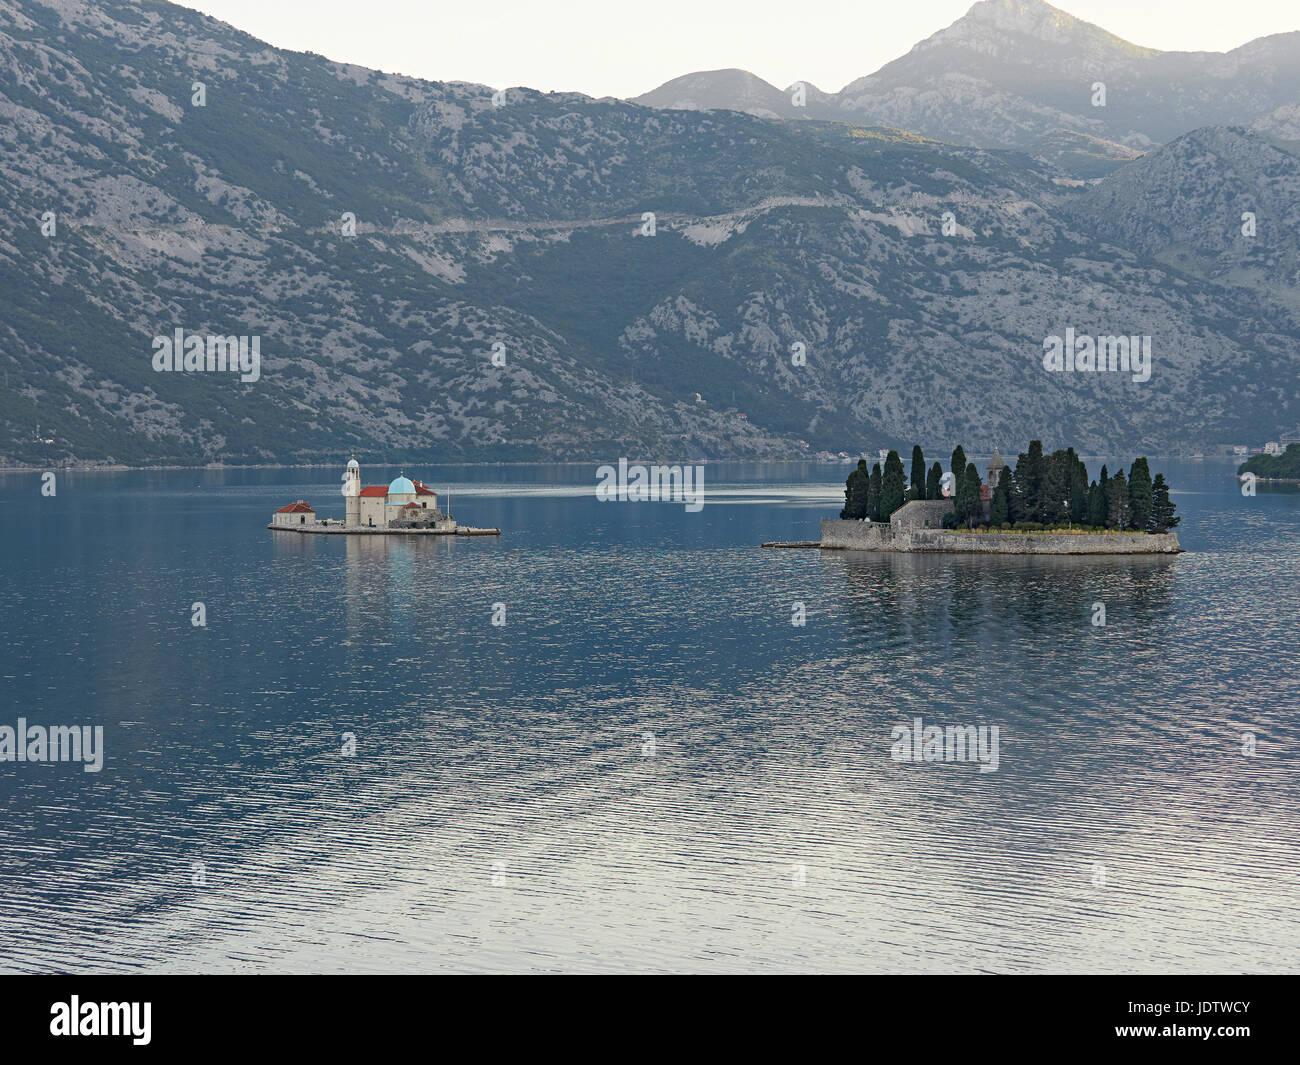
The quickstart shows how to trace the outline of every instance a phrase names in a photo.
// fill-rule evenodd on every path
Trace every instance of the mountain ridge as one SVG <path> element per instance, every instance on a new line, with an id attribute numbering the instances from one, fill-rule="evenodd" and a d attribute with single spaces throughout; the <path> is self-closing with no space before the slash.
<path id="1" fill-rule="evenodd" d="M 751 74 L 750 97 L 762 94 L 764 118 L 839 120 L 899 128 L 958 144 L 1027 149 L 1062 130 L 1073 130 L 1132 149 L 1147 150 L 1201 126 L 1262 124 L 1300 97 L 1300 31 L 1263 36 L 1225 52 L 1175 52 L 1139 46 L 1039 0 L 980 0 L 964 15 L 872 73 L 852 80 L 836 93 L 819 93 L 805 108 L 777 102 L 779 90 Z M 699 110 L 750 110 L 745 99 L 729 93 L 728 79 L 708 77 L 708 72 L 671 81 L 692 87 L 690 93 L 664 94 L 657 88 L 632 100 L 650 106 L 682 106 Z M 1093 85 L 1106 85 L 1107 102 L 1097 107 Z"/>

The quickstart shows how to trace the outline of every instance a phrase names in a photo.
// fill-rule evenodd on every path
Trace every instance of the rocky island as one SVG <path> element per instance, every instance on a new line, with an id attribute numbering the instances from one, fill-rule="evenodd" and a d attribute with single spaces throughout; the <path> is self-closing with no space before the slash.
<path id="1" fill-rule="evenodd" d="M 383 535 L 448 535 L 471 536 L 500 535 L 500 529 L 483 529 L 459 525 L 450 515 L 438 510 L 436 492 L 420 480 L 413 480 L 401 474 L 388 485 L 363 486 L 359 464 L 355 458 L 348 462 L 343 477 L 342 494 L 346 500 L 344 520 L 318 518 L 314 508 L 303 499 L 281 506 L 274 513 L 268 528 L 279 531 L 309 534 Z"/>
<path id="2" fill-rule="evenodd" d="M 927 471 L 921 447 L 913 448 L 910 484 L 905 480 L 901 459 L 895 450 L 869 472 L 864 458 L 846 481 L 845 504 L 838 519 L 822 519 L 818 542 L 772 543 L 763 546 L 899 552 L 943 552 L 1012 554 L 1177 554 L 1182 551 L 1175 528 L 1179 521 L 1163 473 L 1152 477 L 1146 457 L 1135 459 L 1127 475 L 1122 468 L 1112 476 L 1104 465 L 1097 480 L 1089 481 L 1086 466 L 1071 447 L 1045 455 L 1038 439 L 1019 455 L 1014 471 L 995 448 L 983 482 L 974 463 L 967 461 L 962 446 L 955 448 L 947 474 L 937 462 Z"/>

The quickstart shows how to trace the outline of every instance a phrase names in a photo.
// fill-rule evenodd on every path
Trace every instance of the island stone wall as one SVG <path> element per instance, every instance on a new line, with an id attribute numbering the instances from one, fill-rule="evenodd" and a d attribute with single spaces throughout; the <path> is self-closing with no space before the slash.
<path id="1" fill-rule="evenodd" d="M 898 530 L 884 524 L 848 520 L 822 519 L 820 545 L 824 549 L 862 550 L 867 551 L 1078 555 L 1085 554 L 1176 554 L 1182 551 L 1176 532 L 1155 534 L 971 533 L 925 529 Z"/>

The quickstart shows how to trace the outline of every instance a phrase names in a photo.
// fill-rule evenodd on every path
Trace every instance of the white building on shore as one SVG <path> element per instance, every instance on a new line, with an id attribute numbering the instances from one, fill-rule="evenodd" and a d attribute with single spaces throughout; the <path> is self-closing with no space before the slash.
<path id="1" fill-rule="evenodd" d="M 303 525 L 316 522 L 316 513 L 306 501 L 299 500 L 278 509 L 273 515 L 272 522 L 273 526 L 285 526 Z"/>

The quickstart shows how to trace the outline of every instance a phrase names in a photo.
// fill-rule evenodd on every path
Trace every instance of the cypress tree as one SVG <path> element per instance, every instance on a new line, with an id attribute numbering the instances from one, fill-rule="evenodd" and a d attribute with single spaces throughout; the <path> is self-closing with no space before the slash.
<path id="1" fill-rule="evenodd" d="M 1103 463 L 1097 484 L 1100 495 L 1100 501 L 1096 512 L 1100 517 L 1100 521 L 1092 522 L 1103 529 L 1108 526 L 1109 502 L 1110 495 L 1109 484 L 1109 478 L 1107 466 Z"/>
<path id="2" fill-rule="evenodd" d="M 875 462 L 871 470 L 868 500 L 868 514 L 872 520 L 878 522 L 883 520 L 881 509 L 882 483 L 882 474 L 880 464 Z"/>
<path id="3" fill-rule="evenodd" d="M 1008 513 L 1008 519 L 1012 524 L 1025 520 L 1025 512 L 1023 500 L 1018 483 L 1011 468 L 1005 468 L 999 478 L 999 488 L 1006 486 Z"/>
<path id="4" fill-rule="evenodd" d="M 1016 478 L 1022 495 L 1026 519 L 1031 521 L 1040 522 L 1044 521 L 1043 497 L 1043 484 L 1045 472 L 1045 464 L 1041 440 L 1032 440 L 1030 444 L 1028 453 L 1020 453 L 1016 468 Z"/>
<path id="5" fill-rule="evenodd" d="M 939 463 L 935 462 L 931 468 L 927 477 L 926 486 L 926 498 L 932 500 L 938 500 L 942 498 L 941 482 L 942 478 L 942 469 Z"/>
<path id="6" fill-rule="evenodd" d="M 912 452 L 910 478 L 911 498 L 923 500 L 927 498 L 926 487 L 926 469 L 922 449 L 919 445 L 915 445 Z"/>
<path id="7" fill-rule="evenodd" d="M 1079 523 L 1084 523 L 1088 520 L 1089 508 L 1089 483 L 1087 475 L 1086 465 L 1075 456 L 1070 485 L 1070 517 L 1072 522 Z"/>
<path id="8" fill-rule="evenodd" d="M 1107 499 L 1107 508 L 1108 526 L 1124 531 L 1130 526 L 1128 496 L 1128 486 L 1122 467 L 1108 482 Z"/>
<path id="9" fill-rule="evenodd" d="M 964 475 L 967 463 L 963 447 L 958 443 L 952 454 L 949 469 L 953 476 L 953 486 L 952 490 L 955 497 Z"/>
<path id="10" fill-rule="evenodd" d="M 892 450 L 887 454 L 882 480 L 880 508 L 883 516 L 881 520 L 888 520 L 889 516 L 905 502 L 906 481 L 901 460 L 896 450 Z"/>
<path id="11" fill-rule="evenodd" d="M 1069 512 L 1069 503 L 1068 499 L 1072 473 L 1073 461 L 1069 452 L 1059 449 L 1044 460 L 1044 473 L 1040 496 L 1043 521 L 1049 523 L 1061 522 Z"/>
<path id="12" fill-rule="evenodd" d="M 992 498 L 990 514 L 990 525 L 996 528 L 1010 521 L 1009 488 L 1009 479 L 1004 475 L 1000 477 Z"/>
<path id="13" fill-rule="evenodd" d="M 840 514 L 841 519 L 860 520 L 867 516 L 867 502 L 869 478 L 865 459 L 860 459 L 857 466 L 849 475 L 846 481 L 845 504 Z"/>
<path id="14" fill-rule="evenodd" d="M 975 463 L 968 463 L 962 482 L 957 505 L 959 521 L 965 521 L 970 528 L 983 521 L 982 502 L 980 496 L 981 481 Z"/>
<path id="15" fill-rule="evenodd" d="M 955 476 L 953 496 L 953 514 L 956 524 L 964 524 L 968 508 L 968 495 L 964 473 Z"/>
<path id="16" fill-rule="evenodd" d="M 1096 481 L 1092 481 L 1088 491 L 1087 524 L 1099 528 L 1105 528 L 1107 517 L 1107 503 L 1105 490 Z"/>
<path id="17" fill-rule="evenodd" d="M 1156 474 L 1152 486 L 1152 509 L 1149 521 L 1149 531 L 1162 532 L 1172 529 L 1178 525 L 1181 519 L 1175 516 L 1176 505 L 1171 501 L 1169 488 L 1163 474 Z"/>
<path id="18" fill-rule="evenodd" d="M 1145 531 L 1149 526 L 1153 508 L 1153 485 L 1147 459 L 1139 456 L 1133 463 L 1130 471 L 1128 489 L 1128 497 L 1131 525 L 1134 530 Z"/>

